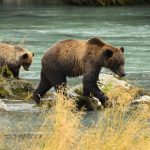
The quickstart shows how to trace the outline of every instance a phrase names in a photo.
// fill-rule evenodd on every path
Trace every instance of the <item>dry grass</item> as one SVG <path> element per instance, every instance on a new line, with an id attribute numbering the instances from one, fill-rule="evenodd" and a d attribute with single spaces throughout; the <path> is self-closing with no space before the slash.
<path id="1" fill-rule="evenodd" d="M 25 140 L 19 145 L 20 149 L 41 150 L 90 150 L 130 150 L 128 149 L 137 150 L 147 150 L 150 146 L 150 135 L 148 121 L 147 121 L 150 116 L 150 112 L 137 112 L 139 111 L 134 112 L 124 111 L 118 107 L 103 110 L 103 116 L 100 117 L 98 123 L 91 126 L 86 126 L 82 124 L 82 120 L 85 113 L 81 111 L 77 111 L 74 101 L 69 100 L 65 97 L 60 94 L 58 94 L 56 98 L 56 104 L 49 113 L 45 117 L 45 121 L 41 127 L 38 131 L 43 134 L 37 136 L 33 136 L 31 139 Z M 125 97 L 122 93 L 120 101 L 118 97 L 118 103 Z M 16 139 L 16 143 L 14 139 L 14 145 L 20 140 Z M 129 100 L 130 98 L 128 95 L 127 97 Z M 10 144 L 11 143 L 7 144 L 11 147 Z M 117 92 L 120 94 L 122 92 Z"/>
<path id="2" fill-rule="evenodd" d="M 106 92 L 106 93 L 110 100 L 116 101 L 114 102 L 120 107 L 127 107 L 131 101 L 135 99 L 139 94 L 140 90 L 141 91 L 139 88 L 133 87 L 135 88 L 126 89 L 122 87 L 115 87 L 117 88 L 112 88 Z"/>
<path id="3" fill-rule="evenodd" d="M 105 110 L 103 116 L 100 120 L 98 124 L 90 127 L 86 127 L 81 124 L 81 120 L 84 113 L 82 112 L 77 112 L 76 109 L 75 104 L 61 95 L 57 96 L 56 106 L 54 106 L 53 111 L 47 117 L 41 129 L 44 134 L 40 137 L 33 138 L 32 141 L 33 143 L 30 149 L 49 150 L 53 149 L 54 150 L 68 150 L 72 149 L 79 150 L 95 150 L 99 149 L 104 150 L 125 150 L 130 149 L 134 150 L 134 149 L 138 150 L 142 149 L 143 150 L 147 150 L 150 146 L 150 140 L 149 129 L 147 120 L 150 116 L 149 112 L 141 114 L 141 112 L 129 113 L 122 111 L 118 108 L 109 109 Z M 121 99 L 125 98 L 123 95 Z"/>
<path id="4" fill-rule="evenodd" d="M 88 129 L 88 131 L 84 134 L 83 134 L 79 144 L 81 148 L 79 149 L 95 150 L 99 149 L 104 150 L 126 150 L 130 149 L 135 150 L 133 149 L 138 150 L 142 149 L 143 150 L 147 150 L 150 145 L 149 140 L 150 142 L 150 136 L 148 135 L 147 134 L 149 130 L 145 119 L 149 116 L 146 115 L 142 116 L 144 115 L 139 116 L 139 114 L 134 114 L 130 116 L 127 117 L 127 113 L 119 111 L 120 110 L 108 110 L 104 113 L 104 117 L 101 121 L 96 127 Z"/>
<path id="5" fill-rule="evenodd" d="M 42 138 L 33 138 L 33 143 L 35 143 L 32 147 L 31 149 L 55 149 L 61 149 L 66 150 L 66 144 L 68 149 L 74 148 L 73 147 L 78 140 L 79 130 L 81 125 L 80 123 L 82 116 L 83 113 L 79 112 L 76 111 L 76 109 L 74 101 L 69 100 L 62 95 L 60 94 L 58 94 L 56 100 L 56 105 L 52 108 L 52 112 L 46 117 L 45 121 L 42 126 L 40 131 L 47 135 L 43 135 Z M 41 148 L 39 148 L 39 145 L 41 145 Z M 37 145 L 38 143 L 38 147 Z"/>

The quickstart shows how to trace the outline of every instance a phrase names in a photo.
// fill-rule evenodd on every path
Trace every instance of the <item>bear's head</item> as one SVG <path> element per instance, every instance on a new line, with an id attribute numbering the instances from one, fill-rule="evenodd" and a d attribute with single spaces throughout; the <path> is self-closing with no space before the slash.
<path id="1" fill-rule="evenodd" d="M 124 77 L 126 74 L 124 69 L 125 61 L 123 53 L 124 53 L 124 49 L 123 47 L 119 48 L 115 48 L 111 46 L 104 46 L 104 52 L 105 60 L 104 65 L 105 67 L 110 69 L 111 70 L 120 77 Z"/>
<path id="2" fill-rule="evenodd" d="M 26 52 L 21 56 L 20 61 L 21 66 L 23 66 L 23 68 L 27 71 L 28 71 L 30 66 L 32 63 L 34 55 L 34 53 L 30 52 Z"/>
<path id="3" fill-rule="evenodd" d="M 17 53 L 19 56 L 19 63 L 24 69 L 24 70 L 28 71 L 31 64 L 32 64 L 34 56 L 34 53 L 31 52 L 27 50 L 17 46 L 15 46 L 16 51 L 17 49 Z"/>
<path id="4" fill-rule="evenodd" d="M 125 62 L 124 53 L 124 49 L 123 47 L 119 48 L 114 47 L 111 45 L 104 42 L 100 39 L 96 38 L 93 38 L 88 41 L 93 44 L 94 44 L 99 47 L 100 55 L 101 56 L 100 59 L 102 66 L 108 68 L 120 77 L 124 77 L 126 74 L 124 68 Z"/>

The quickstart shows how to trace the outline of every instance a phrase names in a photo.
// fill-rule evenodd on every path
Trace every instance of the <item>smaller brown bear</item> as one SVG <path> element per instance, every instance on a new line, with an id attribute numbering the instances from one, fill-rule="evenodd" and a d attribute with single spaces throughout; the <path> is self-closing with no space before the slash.
<path id="1" fill-rule="evenodd" d="M 121 77 L 125 76 L 124 66 L 125 62 L 123 52 L 124 52 L 124 48 L 123 47 L 119 48 L 113 46 L 97 38 L 92 38 L 88 40 L 72 40 L 72 39 L 61 41 L 53 45 L 45 54 L 42 60 L 41 78 L 40 83 L 38 87 L 35 91 L 33 95 L 33 97 L 38 104 L 40 103 L 40 99 L 51 87 L 55 87 L 56 91 L 61 84 L 65 85 L 66 83 L 66 77 L 76 77 L 82 75 L 83 75 L 83 92 L 84 96 L 90 96 L 91 93 L 94 96 L 99 99 L 103 106 L 108 106 L 109 102 L 107 96 L 98 88 L 97 83 L 98 77 L 102 67 L 104 67 L 108 68 Z"/>
<path id="2" fill-rule="evenodd" d="M 28 71 L 30 66 L 32 63 L 34 55 L 35 54 L 25 49 L 18 46 L 15 46 L 3 43 L 0 43 L 0 68 L 4 67 L 6 64 L 8 68 L 12 73 L 14 78 L 19 79 L 19 71 L 22 65 L 23 69 L 24 67 L 24 70 Z M 7 76 L 7 74 L 4 70 L 3 75 L 6 76 Z"/>

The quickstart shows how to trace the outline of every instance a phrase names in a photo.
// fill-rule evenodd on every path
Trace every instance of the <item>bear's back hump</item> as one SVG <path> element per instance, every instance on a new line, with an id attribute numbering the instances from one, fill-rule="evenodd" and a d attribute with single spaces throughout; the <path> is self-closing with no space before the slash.
<path id="1" fill-rule="evenodd" d="M 74 76 L 81 74 L 82 74 L 83 66 L 83 60 L 82 62 L 85 53 L 86 47 L 86 43 L 85 41 L 73 40 L 63 40 L 65 41 L 61 41 L 53 45 L 45 54 L 42 60 L 42 66 L 45 68 L 50 68 L 53 70 L 57 69 L 61 67 L 61 69 L 69 75 L 71 76 L 75 75 Z"/>
<path id="2" fill-rule="evenodd" d="M 44 57 L 54 58 L 54 59 L 58 61 L 62 61 L 68 59 L 76 59 L 81 60 L 85 53 L 84 51 L 86 50 L 86 43 L 85 41 L 75 40 L 69 39 L 67 40 L 66 40 L 58 42 L 51 47 L 45 54 Z"/>
<path id="3" fill-rule="evenodd" d="M 2 43 L 0 43 L 0 57 L 3 58 L 7 59 L 14 54 L 14 46 L 8 44 Z"/>
<path id="4" fill-rule="evenodd" d="M 1 43 L 0 44 L 0 54 L 1 64 L 2 62 L 5 63 L 12 63 L 17 60 L 18 56 L 17 55 L 17 49 L 16 51 L 15 46 L 9 44 Z"/>

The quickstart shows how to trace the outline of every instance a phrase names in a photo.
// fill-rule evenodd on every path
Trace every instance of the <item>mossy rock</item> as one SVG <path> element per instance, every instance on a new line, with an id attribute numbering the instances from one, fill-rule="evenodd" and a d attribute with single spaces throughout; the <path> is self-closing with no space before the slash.
<path id="1" fill-rule="evenodd" d="M 0 98 L 4 98 L 9 97 L 10 93 L 10 92 L 4 89 L 0 89 Z"/>
<path id="2" fill-rule="evenodd" d="M 1 76 L 0 77 L 0 98 L 4 98 L 15 99 L 25 100 L 29 98 L 27 97 L 30 97 L 31 94 L 34 89 L 35 85 L 35 84 L 29 81 L 25 80 L 17 80 L 13 78 L 5 78 Z"/>
<path id="3" fill-rule="evenodd" d="M 122 80 L 117 78 L 112 75 L 103 74 L 100 76 L 100 80 L 98 82 L 98 86 L 105 94 L 113 104 L 116 107 L 125 107 L 129 105 L 131 101 L 135 99 L 140 96 L 144 95 L 143 91 L 144 90 L 132 85 L 130 85 L 129 81 Z M 74 87 L 69 91 L 70 95 L 73 95 L 77 101 L 77 105 L 79 105 L 79 107 L 84 106 L 92 107 L 94 109 L 101 108 L 98 104 L 99 100 L 93 97 L 93 95 L 90 96 L 92 97 L 83 97 L 83 86 L 81 85 L 79 85 Z"/>

